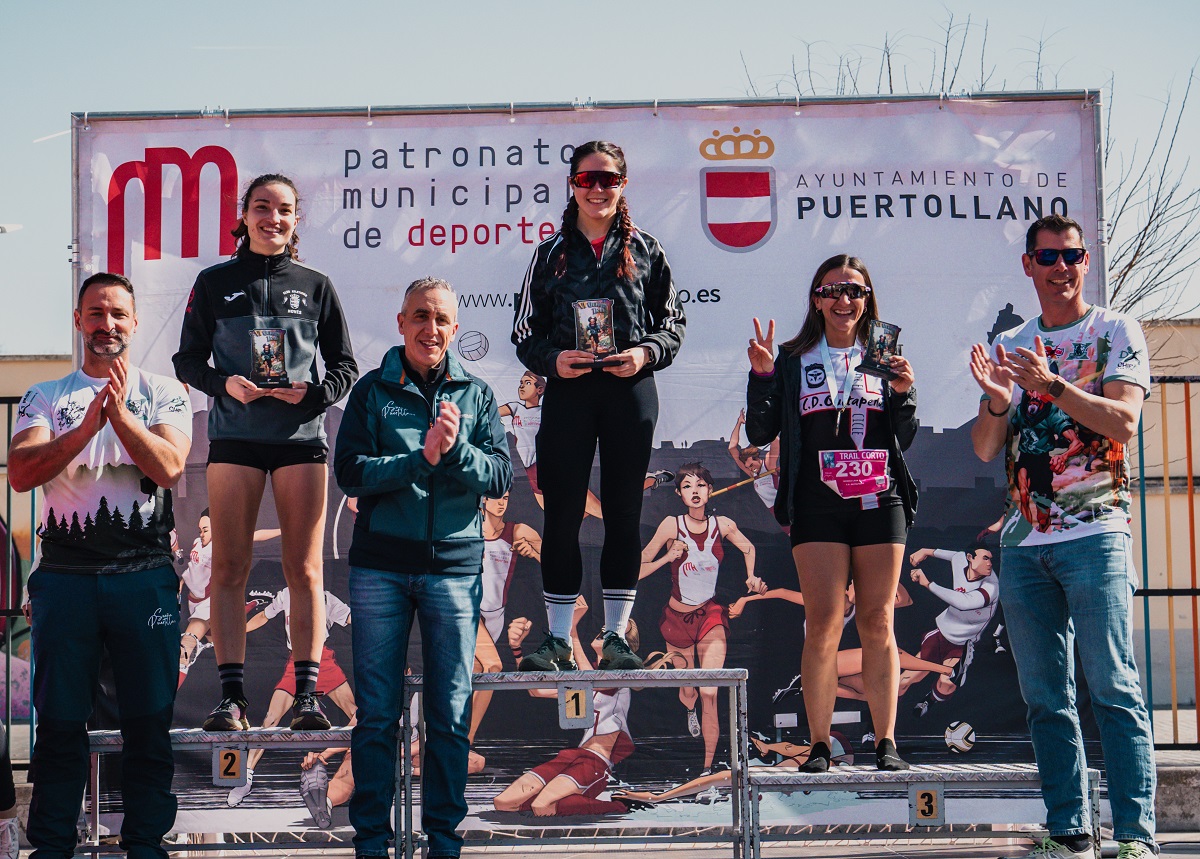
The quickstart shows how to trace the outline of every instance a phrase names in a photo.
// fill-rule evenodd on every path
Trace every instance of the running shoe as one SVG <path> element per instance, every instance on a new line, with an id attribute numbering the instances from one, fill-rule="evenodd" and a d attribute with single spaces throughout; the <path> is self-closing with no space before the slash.
<path id="1" fill-rule="evenodd" d="M 296 695 L 293 710 L 293 718 L 290 724 L 290 729 L 294 731 L 307 731 L 330 730 L 331 724 L 321 709 L 316 693 L 304 692 Z"/>
<path id="2" fill-rule="evenodd" d="M 800 772 L 817 774 L 827 772 L 831 763 L 831 748 L 825 743 L 819 741 L 811 745 L 808 759 L 799 768 Z"/>
<path id="3" fill-rule="evenodd" d="M 1091 844 L 1087 844 L 1083 849 L 1076 851 L 1050 837 L 1046 837 L 1029 852 L 1019 857 L 1005 857 L 1005 859 L 1092 859 L 1096 855 Z"/>
<path id="4" fill-rule="evenodd" d="M 227 798 L 227 802 L 228 806 L 233 807 L 239 806 L 252 790 L 254 770 L 250 769 L 246 769 L 246 783 L 231 789 Z"/>
<path id="5" fill-rule="evenodd" d="M 202 730 L 211 732 L 249 730 L 250 726 L 246 716 L 247 702 L 243 699 L 225 697 L 214 709 L 205 720 L 202 726 Z"/>
<path id="6" fill-rule="evenodd" d="M 624 638 L 614 632 L 610 631 L 605 633 L 602 646 L 601 658 L 598 664 L 599 670 L 640 670 L 644 667 L 643 662 L 630 648 Z"/>
<path id="7" fill-rule="evenodd" d="M 573 657 L 571 648 L 567 641 L 563 639 L 548 633 L 542 644 L 534 651 L 524 656 L 518 666 L 518 671 L 574 671 L 579 669 Z"/>
<path id="8" fill-rule="evenodd" d="M 1143 842 L 1135 841 L 1120 842 L 1117 859 L 1153 859 L 1157 855 L 1151 847 Z"/>
<path id="9" fill-rule="evenodd" d="M 897 749 L 893 740 L 889 738 L 884 738 L 877 743 L 875 749 L 877 770 L 893 772 L 904 771 L 911 769 L 910 764 L 899 756 Z"/>

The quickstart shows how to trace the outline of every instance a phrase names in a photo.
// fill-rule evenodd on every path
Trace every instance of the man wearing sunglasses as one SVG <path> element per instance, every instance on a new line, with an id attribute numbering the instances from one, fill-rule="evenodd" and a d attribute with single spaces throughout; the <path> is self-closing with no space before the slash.
<path id="1" fill-rule="evenodd" d="M 1086 795 L 1086 765 L 1075 700 L 1074 649 L 1075 637 L 1100 731 L 1119 859 L 1155 856 L 1154 827 L 1155 770 L 1149 720 L 1132 651 L 1132 563 L 1125 447 L 1136 431 L 1142 404 L 1150 384 L 1148 352 L 1142 330 L 1130 316 L 1086 303 L 1082 288 L 1090 263 L 1078 222 L 1053 214 L 1031 225 L 1022 262 L 1039 300 L 1041 316 L 997 337 L 993 356 L 982 343 L 973 346 L 969 369 L 984 393 L 971 434 L 976 455 L 987 462 L 1004 449 L 1012 499 L 1001 532 L 1002 600 L 1041 780 L 1049 835 L 1029 856 L 1056 859 L 1097 855 Z M 1105 464 L 1098 472 L 1080 438 L 1099 438 Z"/>

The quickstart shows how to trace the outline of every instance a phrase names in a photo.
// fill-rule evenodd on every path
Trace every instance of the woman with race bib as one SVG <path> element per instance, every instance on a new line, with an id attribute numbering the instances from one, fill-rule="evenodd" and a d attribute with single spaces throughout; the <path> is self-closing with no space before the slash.
<path id="1" fill-rule="evenodd" d="M 830 730 L 837 689 L 837 652 L 843 628 L 845 591 L 852 580 L 856 594 L 856 622 L 863 649 L 863 680 L 876 735 L 876 764 L 880 770 L 903 770 L 910 766 L 898 755 L 894 740 L 899 668 L 892 618 L 907 531 L 915 514 L 917 491 L 901 454 L 913 441 L 918 426 L 913 369 L 899 354 L 890 359 L 891 382 L 858 372 L 869 322 L 879 317 L 867 266 L 857 257 L 838 254 L 822 263 L 812 278 L 805 321 L 799 333 L 774 352 L 775 321 L 770 319 L 765 334 L 758 318 L 748 351 L 751 367 L 747 393 L 746 435 L 751 444 L 766 444 L 779 434 L 780 482 L 775 512 L 780 524 L 790 526 L 790 537 L 807 615 L 801 670 L 812 752 L 802 771 L 825 772 L 830 764 Z"/>

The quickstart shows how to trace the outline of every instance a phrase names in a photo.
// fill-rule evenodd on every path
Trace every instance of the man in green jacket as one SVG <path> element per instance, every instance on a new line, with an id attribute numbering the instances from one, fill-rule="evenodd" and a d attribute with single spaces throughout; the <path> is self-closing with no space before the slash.
<path id="1" fill-rule="evenodd" d="M 422 774 L 422 828 L 429 838 L 429 857 L 459 857 L 463 839 L 454 831 L 466 814 L 465 788 L 468 766 L 471 677 L 481 595 L 483 541 L 480 497 L 499 497 L 509 490 L 512 477 L 507 441 L 491 389 L 466 371 L 448 351 L 457 329 L 457 298 L 449 282 L 426 277 L 409 285 L 397 321 L 405 344 L 388 350 L 381 367 L 365 375 L 350 393 L 336 443 L 335 474 L 341 489 L 359 502 L 349 557 L 355 681 L 359 715 L 352 735 L 353 771 L 356 788 L 349 807 L 357 857 L 386 857 L 394 790 L 397 728 L 403 705 L 403 674 L 414 613 L 421 629 L 427 731 Z"/>

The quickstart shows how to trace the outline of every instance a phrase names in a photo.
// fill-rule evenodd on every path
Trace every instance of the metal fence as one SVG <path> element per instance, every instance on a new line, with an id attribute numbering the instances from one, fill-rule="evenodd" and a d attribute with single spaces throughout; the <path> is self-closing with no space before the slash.
<path id="1" fill-rule="evenodd" d="M 1142 599 L 1143 672 L 1147 702 L 1170 713 L 1169 728 L 1165 719 L 1156 719 L 1155 748 L 1165 750 L 1200 750 L 1196 726 L 1200 708 L 1196 691 L 1200 686 L 1200 590 L 1197 586 L 1197 537 L 1195 469 L 1195 429 L 1192 418 L 1196 386 L 1200 384 L 1200 376 L 1156 376 L 1138 428 L 1137 449 L 1141 585 L 1135 595 Z"/>

